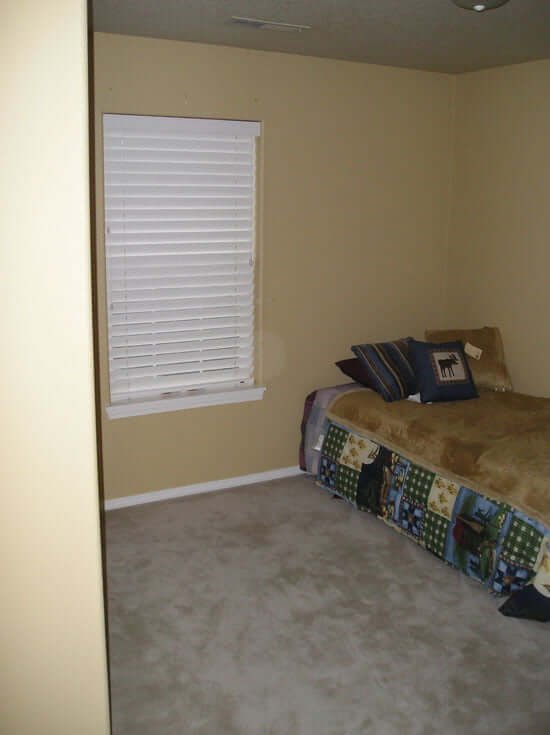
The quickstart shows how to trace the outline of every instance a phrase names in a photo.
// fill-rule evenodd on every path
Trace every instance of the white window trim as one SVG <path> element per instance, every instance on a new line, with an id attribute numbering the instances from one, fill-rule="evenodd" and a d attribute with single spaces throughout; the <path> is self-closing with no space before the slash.
<path id="1" fill-rule="evenodd" d="M 200 387 L 184 389 L 163 395 L 145 397 L 137 395 L 122 399 L 105 406 L 106 413 L 109 419 L 113 419 L 173 411 L 204 406 L 220 405 L 261 400 L 266 389 L 260 386 L 254 385 L 253 380 L 241 381 L 241 385 L 221 384 L 213 384 Z M 173 118 L 148 117 L 157 125 L 161 122 L 164 132 L 181 132 L 182 120 L 187 132 L 226 133 L 229 125 L 231 134 L 259 137 L 261 132 L 260 122 Z M 148 116 L 104 115 L 111 119 L 111 125 L 123 124 L 129 128 L 139 119 L 141 132 L 143 120 L 147 121 Z M 254 344 L 257 338 L 257 326 L 254 330 Z"/>
<path id="2" fill-rule="evenodd" d="M 186 395 L 174 395 L 156 399 L 145 400 L 140 402 L 132 401 L 116 404 L 111 404 L 105 408 L 109 419 L 125 418 L 143 415 L 162 413 L 207 406 L 213 406 L 262 400 L 266 387 L 251 386 L 243 388 L 227 389 L 223 391 L 212 389 L 198 389 L 191 391 Z"/>

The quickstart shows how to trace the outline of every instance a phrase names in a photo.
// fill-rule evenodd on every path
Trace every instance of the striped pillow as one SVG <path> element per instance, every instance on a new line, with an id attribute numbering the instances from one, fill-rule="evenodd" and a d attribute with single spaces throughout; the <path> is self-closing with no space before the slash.
<path id="1" fill-rule="evenodd" d="M 409 395 L 417 392 L 415 373 L 409 359 L 409 342 L 412 338 L 404 338 L 390 342 L 355 345 L 351 348 L 354 353 L 361 361 L 369 376 L 371 386 L 387 402 L 404 399 Z"/>

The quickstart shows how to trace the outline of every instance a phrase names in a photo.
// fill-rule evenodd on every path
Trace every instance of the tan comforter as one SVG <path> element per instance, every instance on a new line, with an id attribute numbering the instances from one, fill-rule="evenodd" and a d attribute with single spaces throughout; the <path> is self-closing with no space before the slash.
<path id="1" fill-rule="evenodd" d="M 512 505 L 550 527 L 550 400 L 511 392 L 503 393 L 480 389 L 480 399 L 424 405 L 405 400 L 386 404 L 374 391 L 366 389 L 343 394 L 336 398 L 329 408 L 328 417 L 403 455 L 411 460 L 492 498 Z"/>

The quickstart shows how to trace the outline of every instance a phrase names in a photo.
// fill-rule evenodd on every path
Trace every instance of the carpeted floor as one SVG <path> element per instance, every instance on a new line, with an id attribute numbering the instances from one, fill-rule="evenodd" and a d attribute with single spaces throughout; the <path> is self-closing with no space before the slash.
<path id="1" fill-rule="evenodd" d="M 497 612 L 498 602 L 476 583 L 448 567 L 371 516 L 360 513 L 316 487 L 311 479 L 305 476 L 107 513 L 107 547 L 113 735 L 482 735 L 546 735 L 550 730 L 548 675 L 550 668 L 550 625 L 506 619 Z"/>

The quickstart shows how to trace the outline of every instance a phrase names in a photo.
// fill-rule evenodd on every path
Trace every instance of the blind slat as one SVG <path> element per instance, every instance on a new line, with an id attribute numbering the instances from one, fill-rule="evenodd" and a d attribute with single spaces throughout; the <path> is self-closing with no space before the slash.
<path id="1" fill-rule="evenodd" d="M 116 185 L 105 181 L 105 193 L 111 202 L 117 202 L 121 200 L 129 200 L 141 198 L 155 198 L 166 201 L 176 199 L 192 200 L 194 198 L 211 198 L 215 199 L 222 198 L 238 198 L 250 200 L 250 185 L 245 183 L 237 185 L 230 182 L 223 184 L 219 183 L 215 185 L 203 184 L 182 185 L 176 184 L 170 186 L 137 184 L 128 188 L 121 184 Z"/>
<path id="2" fill-rule="evenodd" d="M 184 318 L 186 308 L 190 306 L 200 307 L 203 303 L 206 306 L 218 305 L 221 301 L 229 308 L 247 308 L 251 303 L 251 290 L 242 290 L 234 294 L 222 289 L 205 289 L 195 288 L 193 292 L 183 289 L 184 295 L 175 300 L 166 299 L 133 301 L 111 301 L 110 312 L 113 317 L 123 314 L 133 315 L 138 314 L 149 314 L 153 315 L 172 314 L 172 319 L 178 316 Z"/>
<path id="3" fill-rule="evenodd" d="M 219 241 L 221 232 L 227 235 L 222 241 L 231 241 L 234 234 L 236 241 L 244 235 L 251 235 L 251 229 L 248 225 L 247 219 L 242 217 L 234 220 L 221 219 L 211 220 L 196 219 L 185 222 L 160 222 L 150 221 L 142 223 L 136 223 L 128 222 L 109 225 L 107 230 L 112 242 L 126 242 L 134 240 L 143 241 L 153 240 L 155 243 L 164 241 L 164 235 L 178 236 L 177 242 L 195 240 L 207 242 L 211 240 Z"/>
<path id="4" fill-rule="evenodd" d="M 245 318 L 240 320 L 238 315 L 234 315 L 210 320 L 194 320 L 171 322 L 167 321 L 154 323 L 150 322 L 141 322 L 125 323 L 113 326 L 112 343 L 113 347 L 134 343 L 172 341 L 200 338 L 211 336 L 220 337 L 229 336 L 238 331 L 242 334 L 248 333 L 248 326 Z"/>
<path id="5" fill-rule="evenodd" d="M 188 372 L 175 375 L 158 377 L 154 379 L 144 378 L 137 378 L 132 381 L 121 381 L 116 379 L 111 382 L 111 396 L 113 401 L 120 402 L 127 400 L 147 398 L 160 396 L 166 393 L 178 393 L 206 386 L 231 386 L 240 384 L 248 384 L 252 382 L 252 377 L 244 370 L 230 370 L 202 371 L 191 368 Z"/>
<path id="6" fill-rule="evenodd" d="M 128 335 L 123 334 L 112 338 L 112 356 L 119 356 L 124 350 L 135 347 L 143 347 L 153 342 L 158 345 L 171 345 L 177 342 L 183 342 L 187 339 L 192 340 L 202 339 L 205 343 L 208 339 L 235 339 L 235 334 L 237 327 L 231 330 L 211 327 L 206 330 L 202 329 L 196 330 L 171 330 L 158 331 L 144 330 L 140 333 L 136 333 Z M 238 333 L 242 340 L 250 339 L 253 333 L 243 327 Z"/>
<path id="7" fill-rule="evenodd" d="M 131 360 L 137 365 L 144 361 L 148 364 L 156 359 L 167 359 L 172 360 L 174 356 L 187 353 L 201 351 L 208 355 L 214 352 L 234 353 L 236 343 L 241 351 L 252 350 L 253 346 L 253 338 L 240 337 L 237 342 L 235 336 L 206 340 L 200 339 L 191 339 L 187 342 L 183 341 L 168 343 L 148 343 L 139 346 L 119 348 L 113 353 L 112 362 Z"/>
<path id="8" fill-rule="evenodd" d="M 203 334 L 219 338 L 233 335 L 237 333 L 243 336 L 248 335 L 249 331 L 245 323 L 239 323 L 237 318 L 224 324 L 221 320 L 213 321 L 203 325 L 195 323 L 173 322 L 165 321 L 154 323 L 136 323 L 131 325 L 117 326 L 113 327 L 112 347 L 141 344 L 145 341 L 149 342 L 152 338 L 159 343 L 165 341 L 181 341 L 187 338 L 200 338 Z"/>
<path id="9" fill-rule="evenodd" d="M 105 134 L 106 151 L 141 151 L 145 150 L 177 152 L 181 151 L 190 152 L 200 151 L 213 153 L 238 152 L 248 153 L 250 149 L 249 143 L 244 140 L 200 137 L 183 137 L 171 136 L 161 137 L 149 136 L 115 135 Z"/>
<path id="10" fill-rule="evenodd" d="M 154 379 L 157 375 L 166 376 L 196 371 L 199 366 L 201 371 L 229 369 L 233 370 L 239 368 L 239 364 L 243 358 L 251 356 L 244 353 L 236 353 L 232 355 L 211 357 L 208 353 L 199 351 L 181 354 L 179 362 L 174 355 L 170 361 L 153 361 L 148 365 L 134 366 L 127 361 L 119 360 L 119 366 L 114 360 L 111 366 L 111 374 L 114 379 L 124 379 L 149 378 Z"/>
<path id="11" fill-rule="evenodd" d="M 250 166 L 250 153 L 249 148 L 238 150 L 233 147 L 225 150 L 206 150 L 202 149 L 184 150 L 168 150 L 157 148 L 132 148 L 128 146 L 118 146 L 110 148 L 105 152 L 105 164 L 126 163 L 162 163 L 168 165 L 176 165 L 181 163 L 192 164 L 200 163 L 211 164 L 238 164 Z"/>
<path id="12" fill-rule="evenodd" d="M 222 187 L 234 189 L 249 188 L 252 178 L 248 171 L 233 173 L 220 172 L 216 175 L 196 173 L 186 170 L 185 172 L 175 173 L 150 173 L 132 174 L 112 172 L 105 172 L 109 177 L 108 185 L 111 191 L 119 187 L 129 188 L 129 190 L 152 186 L 168 190 L 173 187 L 181 188 L 190 186 L 194 188 L 207 187 Z"/>
<path id="13" fill-rule="evenodd" d="M 230 217 L 224 216 L 212 217 L 197 217 L 182 219 L 156 217 L 139 220 L 131 218 L 121 219 L 117 221 L 107 221 L 107 228 L 110 235 L 151 234 L 159 233 L 184 234 L 217 232 L 252 232 L 248 226 L 249 220 L 246 214 Z"/>
<path id="14" fill-rule="evenodd" d="M 190 211 L 201 211 L 205 209 L 223 209 L 231 211 L 246 207 L 251 211 L 253 203 L 250 194 L 243 192 L 233 195 L 227 192 L 216 195 L 201 195 L 192 191 L 186 196 L 166 196 L 162 197 L 148 196 L 136 196 L 128 197 L 111 195 L 107 204 L 106 200 L 105 215 L 107 220 L 112 212 L 118 215 L 122 213 L 137 213 L 149 210 L 153 212 L 162 212 L 172 210 L 183 213 Z"/>
<path id="15" fill-rule="evenodd" d="M 127 274 L 138 277 L 148 273 L 160 276 L 169 275 L 170 271 L 177 275 L 184 275 L 193 272 L 193 268 L 198 268 L 239 265 L 245 262 L 250 263 L 250 252 L 233 252 L 215 252 L 187 253 L 180 255 L 167 255 L 159 256 L 154 260 L 141 258 L 136 258 L 131 262 L 127 262 L 119 258 L 111 258 L 109 262 L 109 269 L 114 277 L 123 277 Z"/>
<path id="16" fill-rule="evenodd" d="M 158 236 L 156 242 L 152 242 L 149 236 L 132 235 L 132 239 L 125 243 L 121 243 L 121 239 L 115 235 L 117 241 L 110 244 L 109 259 L 120 258 L 129 259 L 133 257 L 138 258 L 148 257 L 148 262 L 154 264 L 156 258 L 171 256 L 189 257 L 191 255 L 203 255 L 212 254 L 216 255 L 247 254 L 251 252 L 251 238 L 223 238 L 223 236 L 203 240 L 198 232 L 195 238 L 183 237 L 176 242 L 170 235 Z"/>
<path id="17" fill-rule="evenodd" d="M 191 269 L 186 272 L 173 275 L 169 273 L 165 274 L 152 275 L 146 270 L 134 274 L 124 273 L 112 277 L 111 285 L 113 295 L 119 290 L 130 291 L 157 290 L 162 291 L 168 288 L 181 288 L 192 282 L 194 276 L 198 279 L 202 278 L 205 285 L 216 285 L 231 277 L 238 277 L 242 274 L 242 278 L 248 278 L 248 264 L 236 267 L 219 265 L 212 269 L 207 267 Z"/>
<path id="18" fill-rule="evenodd" d="M 151 278 L 142 284 L 129 282 L 124 279 L 113 279 L 111 294 L 111 303 L 149 299 L 158 300 L 173 298 L 180 298 L 184 289 L 215 289 L 220 288 L 229 289 L 232 294 L 234 288 L 250 286 L 248 269 L 244 268 L 242 270 L 231 273 L 221 273 L 217 276 L 207 273 L 173 279 L 169 281 L 155 285 L 151 283 Z"/>
<path id="19" fill-rule="evenodd" d="M 173 160 L 127 160 L 121 156 L 121 160 L 114 161 L 109 159 L 105 160 L 105 171 L 111 175 L 117 177 L 122 175 L 131 180 L 134 176 L 138 181 L 144 176 L 153 176 L 158 177 L 158 182 L 162 183 L 166 176 L 180 177 L 185 176 L 192 178 L 196 177 L 205 178 L 212 177 L 213 184 L 219 177 L 234 176 L 238 177 L 245 176 L 250 179 L 252 173 L 249 160 L 244 156 L 242 161 L 211 161 L 189 160 L 183 161 Z"/>
<path id="20" fill-rule="evenodd" d="M 250 221 L 252 212 L 249 206 L 233 206 L 224 208 L 201 208 L 194 207 L 187 210 L 175 209 L 145 209 L 130 211 L 124 209 L 112 211 L 106 215 L 105 220 L 109 231 L 113 232 L 113 226 L 133 226 L 143 223 L 179 223 L 187 225 L 194 222 L 219 222 Z"/>

